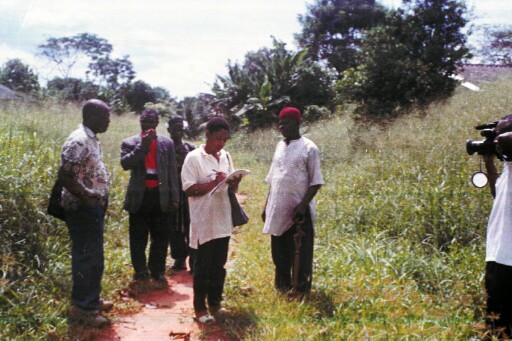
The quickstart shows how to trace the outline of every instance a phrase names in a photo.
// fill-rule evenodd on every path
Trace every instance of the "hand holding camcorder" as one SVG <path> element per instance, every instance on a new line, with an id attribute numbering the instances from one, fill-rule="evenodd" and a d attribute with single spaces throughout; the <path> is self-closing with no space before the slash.
<path id="1" fill-rule="evenodd" d="M 475 141 L 471 139 L 467 139 L 466 144 L 466 149 L 468 154 L 472 155 L 476 153 L 485 157 L 486 156 L 496 155 L 497 159 L 503 160 L 500 150 L 497 147 L 495 140 L 498 134 L 496 129 L 499 121 L 493 122 L 476 126 L 475 129 L 480 131 L 480 135 L 484 137 L 485 139 L 481 141 Z M 471 180 L 472 184 L 476 187 L 480 188 L 485 187 L 488 183 L 488 178 L 486 174 L 481 170 L 473 173 Z"/>
<path id="2" fill-rule="evenodd" d="M 466 144 L 466 149 L 468 154 L 472 156 L 475 152 L 479 155 L 496 155 L 498 159 L 502 160 L 502 156 L 500 152 L 496 147 L 494 140 L 498 134 L 496 129 L 498 121 L 493 122 L 476 126 L 475 129 L 480 131 L 480 135 L 484 137 L 485 139 L 481 141 L 475 141 L 471 139 L 467 139 Z"/>

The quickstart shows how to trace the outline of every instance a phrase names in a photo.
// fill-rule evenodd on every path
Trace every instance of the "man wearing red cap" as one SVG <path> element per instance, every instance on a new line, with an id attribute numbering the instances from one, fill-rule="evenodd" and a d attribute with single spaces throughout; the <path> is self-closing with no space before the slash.
<path id="1" fill-rule="evenodd" d="M 265 180 L 270 185 L 270 189 L 265 208 L 262 215 L 264 223 L 264 233 L 271 235 L 271 246 L 272 258 L 275 265 L 275 288 L 282 292 L 289 292 L 292 288 L 291 274 L 294 260 L 295 247 L 294 242 L 294 235 L 297 231 L 297 225 L 301 224 L 304 234 L 300 251 L 300 258 L 297 290 L 298 294 L 304 294 L 310 291 L 312 280 L 314 223 L 316 211 L 313 199 L 319 189 L 324 183 L 320 166 L 320 155 L 318 147 L 310 140 L 300 135 L 301 112 L 295 107 L 286 107 L 279 113 L 279 129 L 284 138 L 277 144 L 270 169 Z"/>

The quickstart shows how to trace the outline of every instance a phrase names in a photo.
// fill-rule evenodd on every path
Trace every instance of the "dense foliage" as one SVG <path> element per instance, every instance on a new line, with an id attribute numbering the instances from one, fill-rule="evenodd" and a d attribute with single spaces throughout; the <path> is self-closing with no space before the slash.
<path id="1" fill-rule="evenodd" d="M 87 83 L 91 82 L 98 87 L 96 95 L 94 96 L 105 100 L 117 111 L 127 111 L 125 95 L 131 82 L 135 77 L 135 72 L 132 63 L 127 55 L 120 58 L 113 58 L 111 55 L 113 48 L 111 44 L 105 39 L 89 33 L 81 33 L 73 36 L 56 38 L 52 37 L 48 38 L 45 43 L 38 45 L 39 55 L 47 59 L 53 69 L 59 70 L 63 78 L 56 78 L 56 82 L 65 83 L 73 83 L 73 79 L 69 77 L 73 68 L 77 65 L 86 64 L 85 78 L 87 79 Z M 89 85 L 87 91 L 94 90 Z M 66 92 L 59 95 L 67 96 Z"/>
<path id="2" fill-rule="evenodd" d="M 300 51 L 294 52 L 286 49 L 286 44 L 275 39 L 272 48 L 263 48 L 257 51 L 247 53 L 243 64 L 233 63 L 228 64 L 228 77 L 218 76 L 213 88 L 216 98 L 216 106 L 218 110 L 229 116 L 240 117 L 244 119 L 247 126 L 252 129 L 267 127 L 275 122 L 279 110 L 286 105 L 292 105 L 304 110 L 310 105 L 325 106 L 330 106 L 334 95 L 332 87 L 333 81 L 332 76 L 319 64 L 305 57 L 307 51 Z"/>
<path id="3" fill-rule="evenodd" d="M 0 69 L 0 84 L 2 84 L 13 90 L 23 93 L 37 96 L 40 89 L 40 87 L 36 73 L 27 65 L 23 64 L 20 59 L 10 59 Z"/>
<path id="4" fill-rule="evenodd" d="M 125 97 L 128 104 L 133 111 L 137 112 L 141 112 L 147 102 L 152 102 L 152 103 L 156 102 L 156 94 L 153 90 L 151 86 L 143 81 L 139 80 L 131 84 L 126 92 Z"/>
<path id="5" fill-rule="evenodd" d="M 324 60 L 340 74 L 347 69 L 355 67 L 360 63 L 359 52 L 362 46 L 362 42 L 367 30 L 384 23 L 385 19 L 385 8 L 373 0 L 317 0 L 312 4 L 307 5 L 307 13 L 298 17 L 302 27 L 302 32 L 295 35 L 300 47 L 308 50 L 308 55 L 315 60 Z"/>
<path id="6" fill-rule="evenodd" d="M 371 116 L 380 116 L 398 113 L 415 105 L 422 106 L 427 105 L 437 100 L 451 97 L 457 84 L 452 77 L 470 55 L 466 43 L 466 38 L 462 30 L 468 21 L 464 17 L 466 9 L 463 3 L 453 0 L 406 0 L 403 8 L 396 11 L 390 18 L 387 25 L 373 29 L 365 39 L 362 51 L 362 64 L 357 68 L 344 71 L 345 77 L 338 84 L 338 89 L 341 99 L 356 101 L 359 105 L 359 112 Z"/>
<path id="7" fill-rule="evenodd" d="M 99 92 L 99 88 L 100 87 L 89 81 L 84 81 L 77 78 L 63 78 L 57 77 L 47 82 L 46 91 L 47 95 L 63 102 L 73 101 L 78 102 L 82 102 L 82 101 L 97 97 Z"/>
<path id="8" fill-rule="evenodd" d="M 506 26 L 488 26 L 484 28 L 483 35 L 483 43 L 481 47 L 478 51 L 483 63 L 487 64 L 512 65 L 512 25 L 508 25 Z"/>

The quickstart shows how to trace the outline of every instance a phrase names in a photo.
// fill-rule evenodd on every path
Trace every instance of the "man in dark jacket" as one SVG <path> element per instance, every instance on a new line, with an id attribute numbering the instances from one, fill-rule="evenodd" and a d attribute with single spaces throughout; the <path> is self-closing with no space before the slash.
<path id="1" fill-rule="evenodd" d="M 179 191 L 180 193 L 180 200 L 179 207 L 171 219 L 171 230 L 169 239 L 171 256 L 175 261 L 171 268 L 174 270 L 182 270 L 186 269 L 186 259 L 189 255 L 189 264 L 191 273 L 193 269 L 193 251 L 189 247 L 188 242 L 189 238 L 190 218 L 189 212 L 188 199 L 185 193 L 182 189 L 180 176 L 185 157 L 187 156 L 189 152 L 195 149 L 195 146 L 183 140 L 185 125 L 184 119 L 180 116 L 175 116 L 168 121 L 168 131 L 174 144 L 176 157 L 176 162 L 180 185 Z"/>
<path id="2" fill-rule="evenodd" d="M 151 277 L 162 287 L 167 285 L 165 274 L 166 251 L 170 231 L 169 226 L 169 220 L 171 213 L 177 209 L 179 203 L 178 180 L 173 142 L 167 137 L 158 135 L 155 130 L 159 122 L 159 116 L 157 111 L 153 109 L 145 109 L 140 116 L 141 133 L 124 140 L 121 146 L 121 164 L 124 170 L 130 170 L 131 174 L 123 208 L 129 212 L 129 226 L 131 259 L 134 270 L 134 280 L 145 282 Z M 148 242 L 148 235 L 151 239 L 148 262 L 146 262 L 145 250 Z"/>

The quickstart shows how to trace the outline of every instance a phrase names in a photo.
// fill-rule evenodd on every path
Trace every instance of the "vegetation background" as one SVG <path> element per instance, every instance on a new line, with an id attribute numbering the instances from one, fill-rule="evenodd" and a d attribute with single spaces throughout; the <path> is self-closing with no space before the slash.
<path id="1" fill-rule="evenodd" d="M 165 117 L 181 114 L 189 124 L 189 135 L 200 145 L 204 123 L 213 114 L 228 117 L 236 131 L 227 147 L 238 167 L 253 170 L 242 184 L 251 221 L 234 235 L 225 304 L 235 312 L 235 320 L 224 325 L 235 338 L 247 340 L 346 339 L 469 339 L 482 337 L 485 228 L 493 198 L 485 191 L 469 186 L 470 175 L 481 168 L 480 157 L 467 155 L 464 142 L 468 138 L 481 139 L 473 127 L 509 114 L 511 105 L 511 27 L 473 27 L 465 0 L 403 0 L 400 8 L 390 9 L 373 0 L 315 0 L 298 17 L 302 29 L 295 36 L 299 48 L 290 50 L 276 37 L 271 46 L 248 52 L 242 62 L 227 62 L 227 74 L 217 76 L 211 92 L 177 100 L 165 88 L 155 87 L 138 78 L 128 55 L 117 58 L 109 41 L 90 32 L 49 38 L 38 46 L 37 53 L 60 73 L 41 87 L 39 75 L 17 58 L 0 66 L 0 328 L 1 339 L 73 339 L 77 337 L 67 325 L 70 285 L 70 247 L 65 224 L 46 215 L 46 205 L 56 174 L 62 142 L 80 122 L 80 103 L 92 97 L 107 100 L 115 114 L 108 132 L 100 136 L 107 164 L 112 174 L 111 204 L 106 218 L 106 265 L 103 290 L 105 298 L 115 300 L 118 313 L 139 309 L 136 302 L 119 298 L 132 276 L 128 245 L 127 214 L 121 210 L 128 175 L 119 165 L 120 141 L 139 130 L 137 111 L 152 105 Z M 313 293 L 303 302 L 291 302 L 275 293 L 272 286 L 273 270 L 269 248 L 269 237 L 261 233 L 260 215 L 269 188 L 263 183 L 279 134 L 274 128 L 279 110 L 286 105 L 298 106 L 304 114 L 303 134 L 317 143 L 322 153 L 322 165 L 326 184 L 318 195 L 318 214 Z M 458 75 L 473 55 L 502 68 L 465 69 L 465 78 L 483 88 L 477 94 L 459 86 Z M 467 37 L 473 29 L 486 31 L 478 51 L 467 45 Z M 82 78 L 70 77 L 78 60 L 88 65 Z M 162 123 L 158 133 L 168 135 Z"/>
<path id="2" fill-rule="evenodd" d="M 488 189 L 474 189 L 469 182 L 471 174 L 480 169 L 480 157 L 465 153 L 466 138 L 481 139 L 474 125 L 493 121 L 509 113 L 512 103 L 512 84 L 510 76 L 502 74 L 478 83 L 483 91 L 475 93 L 459 86 L 453 97 L 424 111 L 377 124 L 354 119 L 349 108 L 303 127 L 303 134 L 317 143 L 322 152 L 322 166 L 326 184 L 317 195 L 318 213 L 313 286 L 312 294 L 302 302 L 290 302 L 272 289 L 273 273 L 268 236 L 262 234 L 261 212 L 268 189 L 263 181 L 280 134 L 274 129 L 235 133 L 227 145 L 237 167 L 251 169 L 252 174 L 244 179 L 240 190 L 247 195 L 246 208 L 251 218 L 250 223 L 237 231 L 231 246 L 233 250 L 226 286 L 226 304 L 236 315 L 234 322 L 224 325 L 235 336 L 243 340 L 352 339 L 469 339 L 483 337 L 484 293 L 483 289 L 485 229 L 492 202 Z M 67 323 L 71 285 L 69 242 L 65 225 L 46 214 L 46 205 L 57 170 L 62 142 L 81 120 L 79 107 L 60 103 L 2 102 L 0 108 L 0 253 L 0 339 L 72 339 Z M 139 129 L 137 115 L 113 116 L 109 131 L 99 136 L 112 178 L 111 204 L 107 215 L 105 233 L 106 266 L 103 283 L 104 298 L 114 300 L 119 310 L 125 312 L 139 308 L 136 303 L 121 300 L 119 291 L 127 286 L 132 274 L 129 257 L 127 214 L 121 210 L 128 176 L 119 166 L 119 148 L 121 140 Z M 160 124 L 159 133 L 166 134 L 164 124 Z"/>

